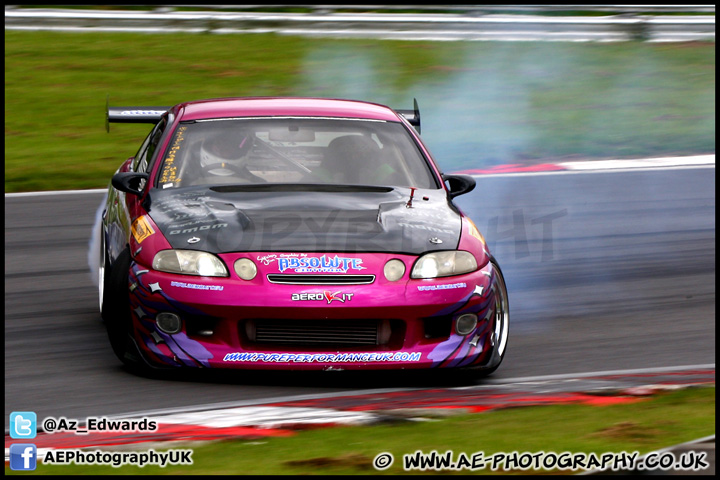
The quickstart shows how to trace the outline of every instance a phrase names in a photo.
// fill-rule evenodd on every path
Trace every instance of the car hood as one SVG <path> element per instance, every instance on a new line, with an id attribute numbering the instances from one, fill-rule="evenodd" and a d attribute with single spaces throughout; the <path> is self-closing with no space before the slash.
<path id="1" fill-rule="evenodd" d="M 253 185 L 200 188 L 151 190 L 147 206 L 149 214 L 173 248 L 200 250 L 215 253 L 284 251 L 305 252 L 373 252 L 418 254 L 433 250 L 448 250 L 457 248 L 461 230 L 461 215 L 448 200 L 445 191 L 403 188 L 351 186 L 285 185 Z"/>

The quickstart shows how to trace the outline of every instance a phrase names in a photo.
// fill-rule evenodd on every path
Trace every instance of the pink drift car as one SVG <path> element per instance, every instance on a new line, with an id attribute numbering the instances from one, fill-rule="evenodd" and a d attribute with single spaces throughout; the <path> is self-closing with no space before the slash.
<path id="1" fill-rule="evenodd" d="M 188 102 L 169 107 L 108 107 L 107 122 L 153 123 L 153 127 L 134 157 L 128 158 L 113 176 L 102 218 L 98 298 L 112 348 L 120 360 L 133 369 L 188 367 L 247 369 L 327 370 L 463 368 L 481 377 L 495 371 L 502 361 L 507 347 L 509 322 L 508 296 L 503 276 L 479 231 L 452 201 L 455 196 L 471 191 L 476 183 L 470 176 L 442 175 L 420 137 L 419 109 L 397 111 L 382 105 L 356 101 L 314 98 L 229 98 Z"/>

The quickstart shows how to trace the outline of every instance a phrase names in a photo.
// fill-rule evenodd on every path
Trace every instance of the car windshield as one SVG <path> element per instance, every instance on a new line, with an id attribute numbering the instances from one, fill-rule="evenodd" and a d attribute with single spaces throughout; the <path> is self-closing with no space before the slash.
<path id="1" fill-rule="evenodd" d="M 163 159 L 157 182 L 158 188 L 170 188 L 195 185 L 272 184 L 282 183 L 299 184 L 371 185 L 410 187 L 429 189 L 440 189 L 428 164 L 409 133 L 401 123 L 369 120 L 355 120 L 320 118 L 253 118 L 213 120 L 182 123 L 178 127 Z"/>

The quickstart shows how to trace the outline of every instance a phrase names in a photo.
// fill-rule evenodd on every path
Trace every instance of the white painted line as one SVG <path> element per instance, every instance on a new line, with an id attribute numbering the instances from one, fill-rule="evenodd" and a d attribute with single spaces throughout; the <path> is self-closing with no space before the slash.
<path id="1" fill-rule="evenodd" d="M 580 170 L 595 170 L 602 171 L 623 169 L 624 170 L 640 168 L 662 168 L 688 166 L 715 166 L 715 155 L 700 155 L 702 156 L 678 157 L 668 157 L 637 159 L 623 159 L 588 161 L 563 162 L 556 165 L 575 171 Z"/>
<path id="2" fill-rule="evenodd" d="M 715 154 L 704 155 L 681 157 L 664 157 L 641 159 L 622 159 L 564 162 L 552 164 L 567 170 L 537 171 L 494 173 L 477 173 L 469 175 L 477 179 L 518 176 L 564 175 L 569 174 L 638 172 L 704 168 L 715 168 Z"/>
<path id="3" fill-rule="evenodd" d="M 106 193 L 108 189 L 90 189 L 86 190 L 72 190 L 50 191 L 29 192 L 9 193 L 5 193 L 5 198 L 21 197 L 42 196 L 58 195 L 79 194 L 91 194 Z"/>
<path id="4" fill-rule="evenodd" d="M 470 174 L 474 179 L 492 178 L 518 176 L 517 177 L 530 176 L 563 175 L 596 174 L 626 173 L 656 171 L 679 170 L 708 169 L 715 168 L 715 164 L 711 165 L 680 166 L 666 167 L 632 168 L 624 169 L 602 170 L 560 170 L 554 171 L 532 172 L 500 173 L 476 174 Z"/>
<path id="5" fill-rule="evenodd" d="M 491 378 L 486 379 L 484 383 L 495 385 L 499 385 L 535 381 L 542 382 L 550 380 L 561 380 L 623 375 L 651 374 L 684 371 L 714 369 L 716 364 L 701 364 L 697 365 L 676 366 L 627 370 L 615 370 L 581 373 L 563 374 L 528 377 L 520 377 L 505 379 L 499 379 L 495 381 Z"/>
<path id="6" fill-rule="evenodd" d="M 343 391 L 321 394 L 294 395 L 247 400 L 223 402 L 162 409 L 146 411 L 134 412 L 116 415 L 107 415 L 106 418 L 118 419 L 122 419 L 142 417 L 152 417 L 171 414 L 179 414 L 191 412 L 196 412 L 200 414 L 206 414 L 210 411 L 223 409 L 291 402 L 337 398 L 359 395 L 364 395 L 383 394 L 406 391 L 422 390 L 426 388 L 386 388 L 384 389 L 374 389 Z"/>
<path id="7" fill-rule="evenodd" d="M 367 412 L 345 411 L 321 408 L 286 407 L 258 406 L 256 407 L 239 407 L 210 411 L 173 414 L 153 417 L 158 423 L 165 424 L 199 425 L 207 427 L 218 428 L 244 426 L 252 426 L 264 428 L 280 428 L 293 425 L 327 423 L 355 425 L 373 423 L 378 416 Z"/>

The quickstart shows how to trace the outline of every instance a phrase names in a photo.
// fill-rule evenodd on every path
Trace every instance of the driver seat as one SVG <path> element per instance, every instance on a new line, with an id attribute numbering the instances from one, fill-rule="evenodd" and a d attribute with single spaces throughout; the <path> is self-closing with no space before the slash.
<path id="1" fill-rule="evenodd" d="M 379 166 L 381 151 L 377 143 L 368 137 L 359 135 L 347 135 L 333 139 L 328 145 L 322 167 L 332 178 L 333 183 L 358 184 L 371 183 L 368 175 Z"/>

